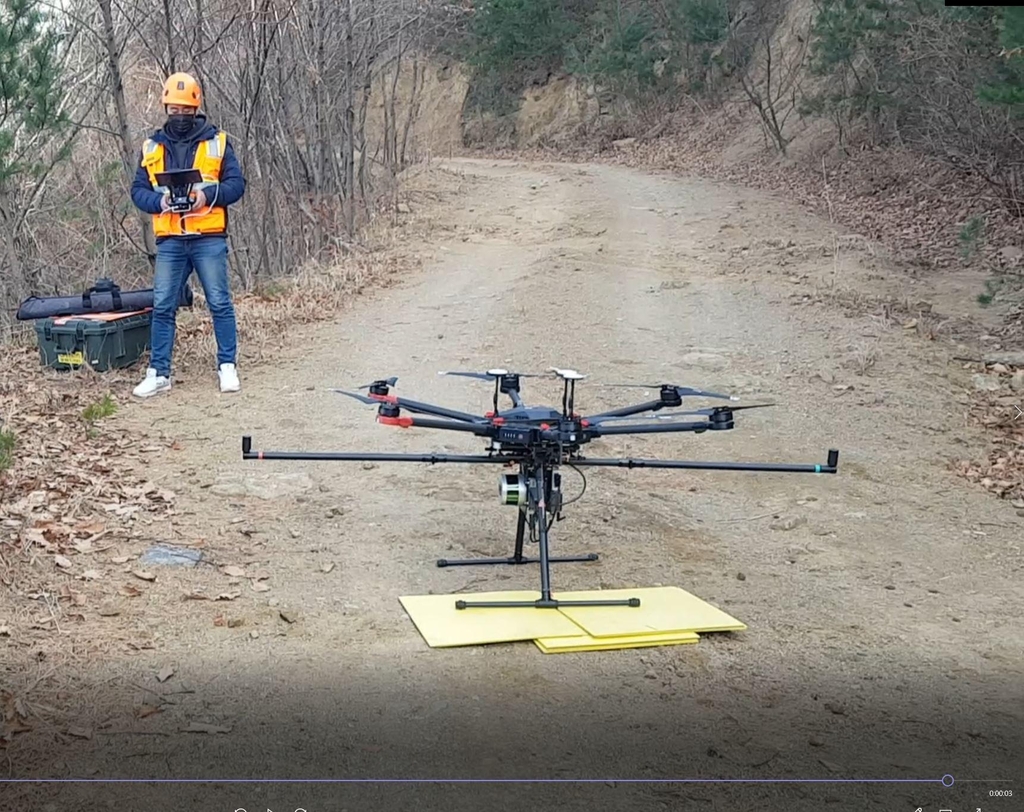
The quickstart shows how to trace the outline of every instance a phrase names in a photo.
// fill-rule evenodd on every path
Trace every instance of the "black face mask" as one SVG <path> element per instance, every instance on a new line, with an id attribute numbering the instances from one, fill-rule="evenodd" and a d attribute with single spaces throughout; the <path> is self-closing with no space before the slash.
<path id="1" fill-rule="evenodd" d="M 195 122 L 195 115 L 168 115 L 164 128 L 167 133 L 174 137 L 183 137 L 191 131 Z"/>

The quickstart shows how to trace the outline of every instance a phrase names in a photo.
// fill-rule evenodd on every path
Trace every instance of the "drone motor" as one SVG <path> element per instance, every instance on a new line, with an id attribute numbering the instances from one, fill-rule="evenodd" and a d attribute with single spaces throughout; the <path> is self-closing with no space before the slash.
<path id="1" fill-rule="evenodd" d="M 521 474 L 505 474 L 500 477 L 499 486 L 500 501 L 504 505 L 517 506 L 525 503 L 527 496 L 527 487 L 525 477 Z"/>

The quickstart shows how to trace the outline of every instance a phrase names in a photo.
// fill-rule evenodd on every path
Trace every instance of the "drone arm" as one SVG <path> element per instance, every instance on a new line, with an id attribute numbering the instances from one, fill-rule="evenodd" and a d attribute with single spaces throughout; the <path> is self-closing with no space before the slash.
<path id="1" fill-rule="evenodd" d="M 381 402 L 390 402 L 407 411 L 430 415 L 468 423 L 485 424 L 486 418 L 460 411 L 399 397 L 380 398 Z"/>
<path id="2" fill-rule="evenodd" d="M 253 451 L 251 437 L 247 435 L 242 437 L 242 459 L 247 460 L 337 461 L 413 462 L 433 464 L 448 463 L 462 463 L 477 464 L 486 463 L 507 465 L 509 461 L 501 456 L 434 454 L 419 454 L 360 452 L 343 453 L 319 452 Z"/>
<path id="3" fill-rule="evenodd" d="M 393 417 L 379 415 L 376 421 L 382 424 L 396 426 L 403 428 L 426 428 L 459 431 L 472 433 L 478 436 L 488 437 L 492 436 L 495 430 L 494 426 L 490 424 L 461 422 L 452 420 L 444 420 L 428 418 L 418 418 L 401 416 Z"/>
<path id="4" fill-rule="evenodd" d="M 625 407 L 600 413 L 586 417 L 586 420 L 592 424 L 596 424 L 605 418 L 630 416 L 649 411 L 655 411 L 664 408 L 666 404 L 661 400 L 654 400 L 632 406 Z"/>
<path id="5" fill-rule="evenodd" d="M 594 458 L 581 457 L 570 460 L 573 466 L 640 468 L 722 470 L 765 472 L 779 472 L 833 474 L 838 473 L 838 449 L 829 449 L 826 464 L 783 464 L 761 463 L 707 462 L 697 462 L 676 460 Z"/>
<path id="6" fill-rule="evenodd" d="M 690 432 L 701 433 L 713 427 L 706 421 L 691 421 L 693 422 L 669 423 L 642 423 L 631 425 L 611 425 L 607 426 L 599 425 L 588 429 L 592 436 L 597 437 L 613 435 L 647 434 L 677 432 Z"/>

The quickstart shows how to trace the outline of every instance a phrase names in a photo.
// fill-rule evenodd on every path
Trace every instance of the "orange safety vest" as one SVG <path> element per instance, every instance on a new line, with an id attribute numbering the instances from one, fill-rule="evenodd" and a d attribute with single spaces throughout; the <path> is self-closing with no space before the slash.
<path id="1" fill-rule="evenodd" d="M 208 205 L 204 208 L 184 213 L 164 212 L 152 216 L 155 236 L 160 237 L 199 234 L 222 233 L 226 231 L 227 221 L 226 207 L 219 205 Z M 213 137 L 199 143 L 192 167 L 200 171 L 204 182 L 195 185 L 194 190 L 202 189 L 218 183 L 227 140 L 227 133 L 219 132 Z M 165 145 L 148 138 L 144 143 L 142 153 L 142 166 L 146 168 L 154 191 L 165 193 L 170 191 L 157 183 L 156 174 L 165 170 Z"/>

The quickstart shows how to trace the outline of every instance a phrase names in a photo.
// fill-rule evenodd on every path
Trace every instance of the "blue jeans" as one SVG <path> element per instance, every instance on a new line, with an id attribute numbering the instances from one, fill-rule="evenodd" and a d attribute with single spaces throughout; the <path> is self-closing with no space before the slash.
<path id="1" fill-rule="evenodd" d="M 217 347 L 217 364 L 236 363 L 237 331 L 234 309 L 230 294 L 227 266 L 227 236 L 212 235 L 192 238 L 166 238 L 157 245 L 154 282 L 154 305 L 152 315 L 151 354 L 150 366 L 161 376 L 169 376 L 176 329 L 176 317 L 181 289 L 194 269 L 202 285 L 211 315 Z"/>

